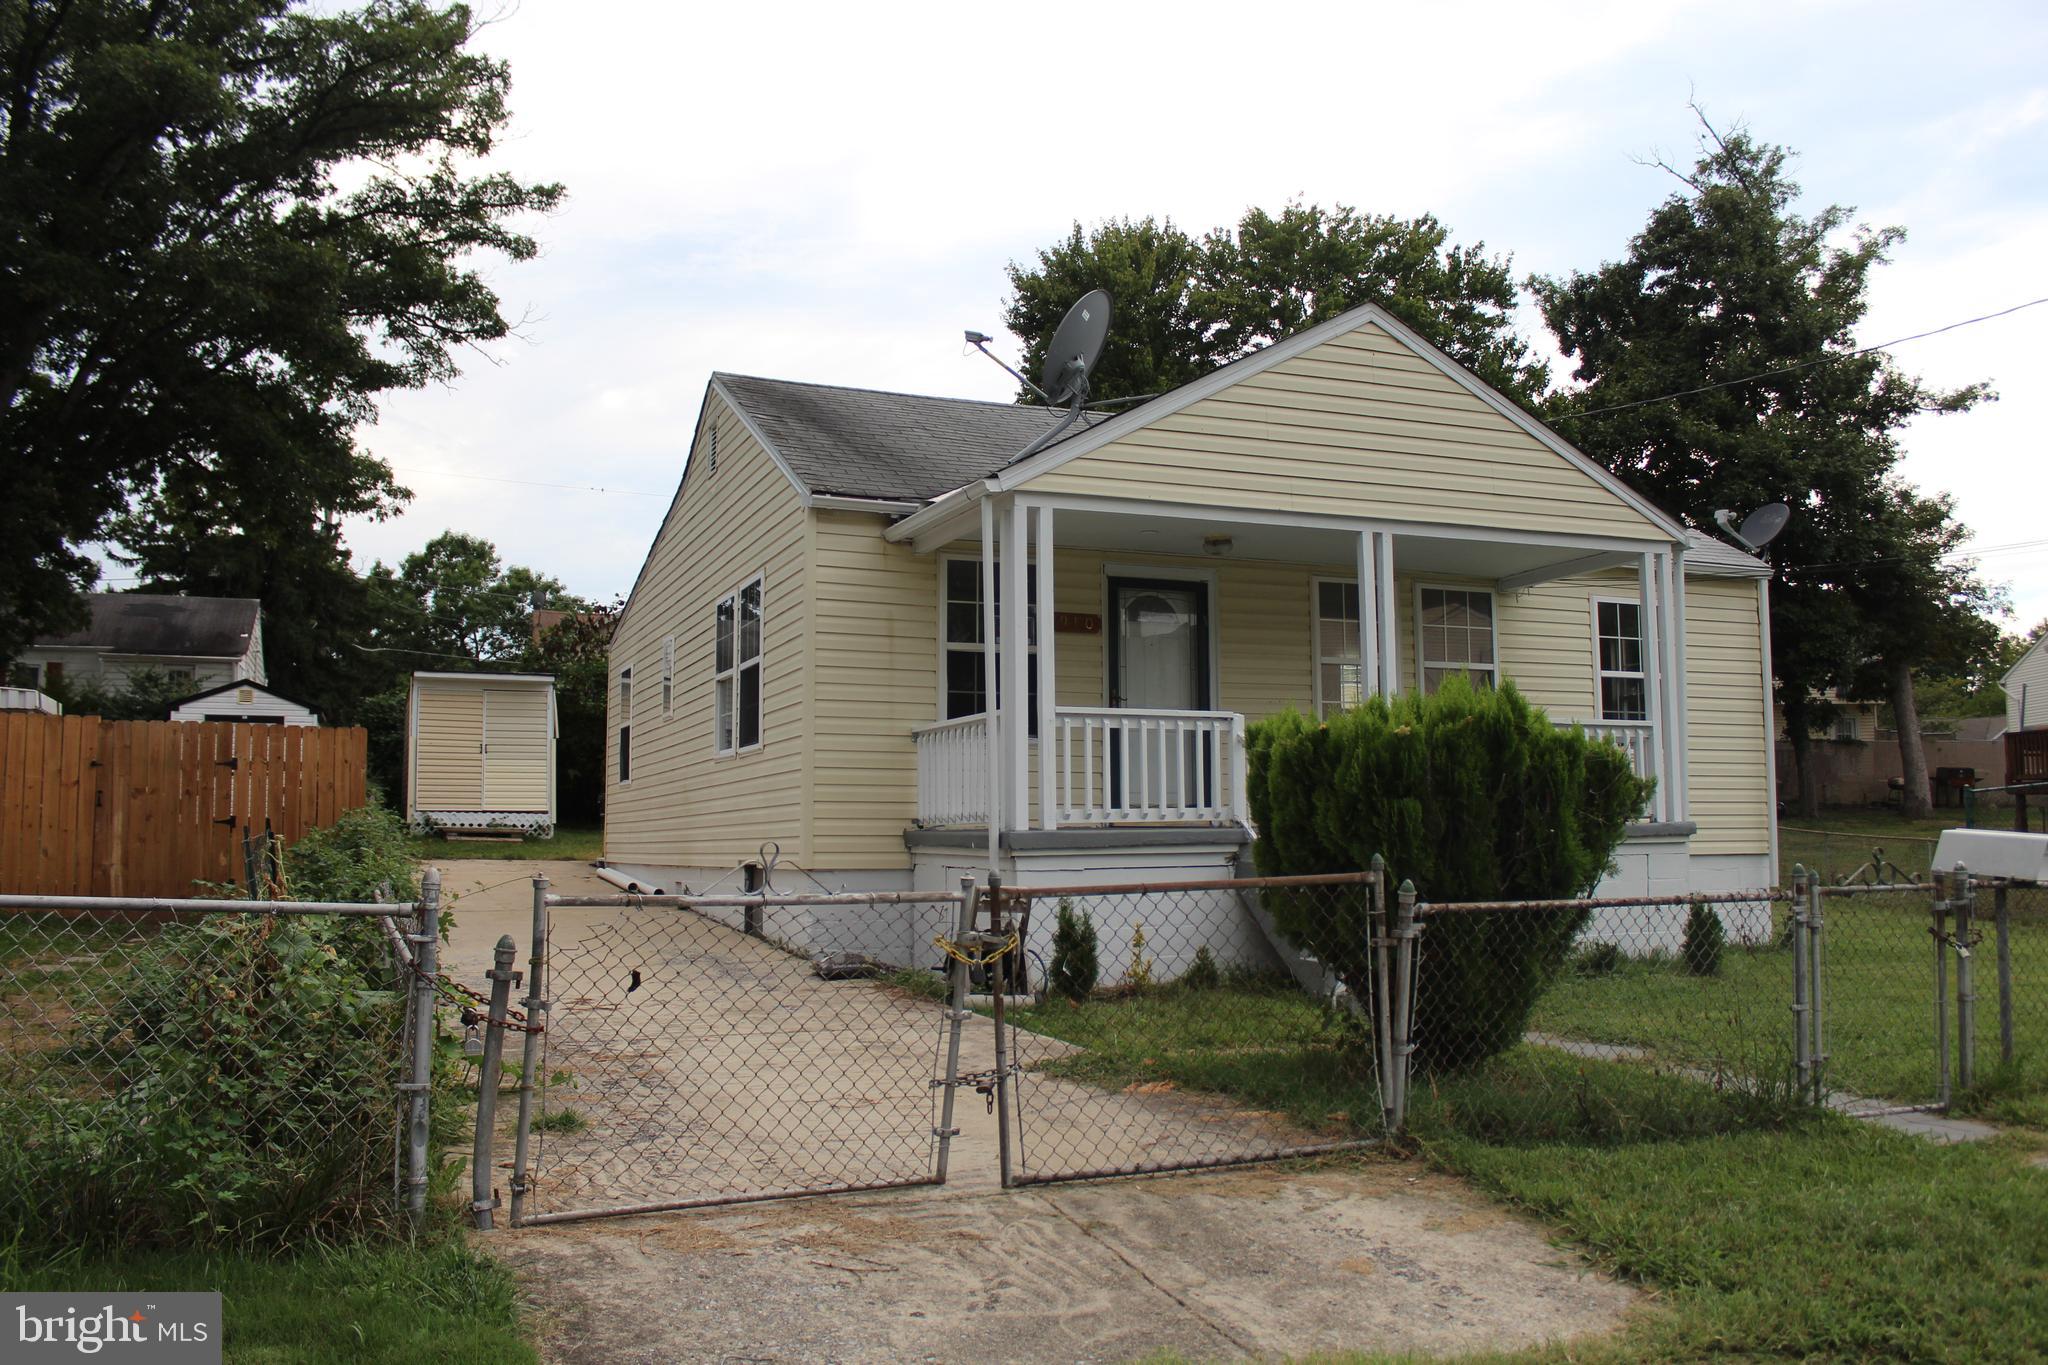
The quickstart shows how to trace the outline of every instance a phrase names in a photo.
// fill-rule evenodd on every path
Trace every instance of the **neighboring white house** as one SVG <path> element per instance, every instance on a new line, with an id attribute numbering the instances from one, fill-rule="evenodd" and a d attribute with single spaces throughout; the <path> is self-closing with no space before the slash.
<path id="1" fill-rule="evenodd" d="M 1466 673 L 1486 685 L 1510 678 L 1559 725 L 1579 723 L 1621 745 L 1658 787 L 1602 891 L 1619 894 L 1768 885 L 1775 859 L 1766 565 L 1671 518 L 1376 306 L 1356 309 L 1021 458 L 1060 416 L 1046 409 L 715 374 L 708 387 L 682 481 L 623 611 L 610 651 L 605 860 L 647 884 L 706 886 L 767 845 L 829 884 L 851 888 L 940 887 L 965 872 L 1045 883 L 1224 875 L 1248 852 L 1243 737 L 1247 723 L 1291 705 L 1312 714 Z"/>
<path id="2" fill-rule="evenodd" d="M 252 681 L 226 682 L 182 699 L 170 708 L 168 720 L 185 722 L 238 722 L 303 726 L 319 726 L 319 714 L 303 704 Z"/>
<path id="3" fill-rule="evenodd" d="M 30 686 L 0 686 L 0 710 L 28 710 L 54 715 L 62 715 L 62 706 L 53 698 Z"/>
<path id="4" fill-rule="evenodd" d="M 15 661 L 9 683 L 51 690 L 54 685 L 94 682 L 110 690 L 124 686 L 132 673 L 152 668 L 197 690 L 244 680 L 266 681 L 259 600 L 129 593 L 89 594 L 90 623 L 78 632 L 36 639 Z"/>
<path id="5" fill-rule="evenodd" d="M 2048 727 L 2048 631 L 2044 631 L 2001 680 L 2006 699 L 2006 730 L 2013 731 Z"/>
<path id="6" fill-rule="evenodd" d="M 555 824 L 557 719 L 553 676 L 544 674 L 418 672 L 413 676 L 409 697 L 407 736 L 407 819 L 421 829 L 517 829 L 545 837 Z"/>

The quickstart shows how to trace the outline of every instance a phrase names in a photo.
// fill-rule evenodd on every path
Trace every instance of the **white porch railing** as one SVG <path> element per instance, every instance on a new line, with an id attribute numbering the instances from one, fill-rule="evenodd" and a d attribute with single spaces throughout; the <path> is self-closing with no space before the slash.
<path id="1" fill-rule="evenodd" d="M 1243 716 L 1231 712 L 1148 710 L 1125 708 L 1057 708 L 1052 756 L 1057 821 L 1061 826 L 1181 822 L 1230 823 L 1246 819 Z M 979 714 L 917 728 L 918 822 L 923 827 L 987 824 L 989 791 L 987 718 Z M 1028 828 L 1042 823 L 1036 802 L 1014 825 Z M 1036 762 L 1045 762 L 1046 746 L 1035 745 Z"/>
<path id="2" fill-rule="evenodd" d="M 1612 742 L 1627 754 L 1634 772 L 1640 777 L 1659 777 L 1659 790 L 1653 798 L 1648 814 L 1654 818 L 1668 818 L 1669 784 L 1662 780 L 1656 769 L 1657 742 L 1654 722 L 1647 720 L 1618 720 L 1580 721 L 1560 720 L 1555 723 L 1562 729 L 1579 724 L 1589 737 Z"/>
<path id="3" fill-rule="evenodd" d="M 1233 712 L 1150 710 L 1130 708 L 1059 708 L 1056 713 L 1057 736 L 1055 789 L 1061 824 L 1242 821 L 1245 816 L 1243 773 L 1243 717 Z"/>
<path id="4" fill-rule="evenodd" d="M 917 759 L 917 820 L 922 827 L 987 824 L 989 788 L 988 771 L 989 752 L 987 715 L 976 714 L 914 729 Z"/>

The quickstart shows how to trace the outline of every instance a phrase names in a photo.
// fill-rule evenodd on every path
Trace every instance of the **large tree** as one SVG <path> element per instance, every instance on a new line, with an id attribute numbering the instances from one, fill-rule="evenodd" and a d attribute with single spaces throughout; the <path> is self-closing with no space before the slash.
<path id="1" fill-rule="evenodd" d="M 1802 803 L 1814 802 L 1809 743 L 1828 689 L 1851 690 L 1874 654 L 1912 655 L 1912 639 L 1879 632 L 1873 618 L 1879 595 L 1864 589 L 1867 566 L 1926 551 L 1907 531 L 1918 519 L 1899 512 L 1911 499 L 1894 474 L 1902 425 L 1920 413 L 1960 411 L 1989 396 L 1982 386 L 1936 391 L 1901 373 L 1883 352 L 1861 350 L 1854 328 L 1865 318 L 1869 275 L 1904 234 L 1900 228 L 1851 228 L 1852 210 L 1834 205 L 1803 217 L 1784 148 L 1708 126 L 1699 156 L 1689 171 L 1669 168 L 1681 187 L 1654 210 L 1624 257 L 1590 272 L 1529 282 L 1581 385 L 1555 398 L 1548 414 L 1565 435 L 1652 499 L 1697 526 L 1711 527 L 1716 508 L 1744 510 L 1778 499 L 1794 506 L 1793 522 L 1770 550 L 1778 569 L 1772 597 L 1773 672 L 1799 771 Z M 1931 577 L 1912 590 L 1937 591 Z"/>
<path id="2" fill-rule="evenodd" d="M 1064 240 L 1040 251 L 1034 264 L 1011 263 L 1005 323 L 1025 346 L 1025 374 L 1035 377 L 1053 330 L 1068 307 L 1090 288 L 1103 288 L 1113 299 L 1116 317 L 1092 386 L 1098 400 L 1162 392 L 1362 303 L 1376 302 L 1519 402 L 1533 404 L 1549 377 L 1511 325 L 1518 294 L 1508 259 L 1487 256 L 1483 244 L 1459 247 L 1433 216 L 1405 219 L 1364 214 L 1351 207 L 1290 203 L 1277 214 L 1253 208 L 1237 224 L 1194 239 L 1167 220 L 1112 220 L 1087 233 L 1078 223 Z"/>
<path id="3" fill-rule="evenodd" d="M 8 497 L 0 502 L 0 659 L 43 630 L 74 624 L 96 567 L 81 547 L 109 533 L 116 513 L 133 512 L 131 543 L 151 577 L 253 591 L 266 580 L 216 564 L 189 576 L 158 560 L 147 522 L 201 528 L 208 536 L 259 534 L 257 517 L 296 499 L 288 534 L 309 535 L 338 516 L 389 507 L 403 496 L 386 467 L 358 451 L 352 435 L 381 392 L 453 377 L 458 348 L 504 336 L 509 328 L 472 253 L 526 259 L 536 247 L 515 220 L 556 204 L 560 189 L 471 169 L 494 145 L 507 119 L 507 68 L 469 49 L 477 25 L 466 6 L 387 0 L 330 13 L 283 0 L 0 0 L 0 450 L 6 450 Z"/>

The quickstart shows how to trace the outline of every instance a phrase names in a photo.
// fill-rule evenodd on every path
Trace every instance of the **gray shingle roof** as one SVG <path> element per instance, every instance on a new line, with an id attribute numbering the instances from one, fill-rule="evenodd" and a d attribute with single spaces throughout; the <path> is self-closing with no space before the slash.
<path id="1" fill-rule="evenodd" d="M 84 630 L 36 640 L 36 646 L 93 648 L 121 654 L 235 658 L 247 651 L 261 605 L 257 599 L 200 597 L 130 593 L 88 594 L 91 622 Z"/>
<path id="2" fill-rule="evenodd" d="M 1772 571 L 1767 563 L 1715 537 L 1694 529 L 1688 529 L 1685 562 L 1688 572 L 1725 576 L 1769 577 Z"/>
<path id="3" fill-rule="evenodd" d="M 856 497 L 927 500 L 1001 469 L 1056 422 L 1060 414 L 1045 408 L 1007 403 L 944 398 L 721 374 L 715 376 L 814 493 Z"/>

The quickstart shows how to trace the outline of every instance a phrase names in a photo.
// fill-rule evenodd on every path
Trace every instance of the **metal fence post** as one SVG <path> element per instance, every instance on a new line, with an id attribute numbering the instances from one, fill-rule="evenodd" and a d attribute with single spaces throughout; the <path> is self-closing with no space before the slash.
<path id="1" fill-rule="evenodd" d="M 1972 949 L 1974 917 L 1974 892 L 1972 880 L 1963 864 L 1958 862 L 1954 870 L 1955 898 L 1956 992 L 1957 1048 L 1957 1084 L 1966 1092 L 1974 1088 L 1975 1014 L 1974 959 Z"/>
<path id="2" fill-rule="evenodd" d="M 2010 944 L 2010 923 L 2006 881 L 2000 880 L 1994 889 L 1994 907 L 1999 1005 L 1999 1022 L 2001 1061 L 2009 1066 L 2014 1056 L 2012 970 Z"/>
<path id="3" fill-rule="evenodd" d="M 1368 931 L 1373 963 L 1373 982 L 1374 992 L 1372 1021 L 1384 1124 L 1390 1132 L 1394 1130 L 1392 1039 L 1390 1000 L 1390 961 L 1392 940 L 1388 937 L 1384 857 L 1375 853 L 1371 868 L 1371 879 L 1368 883 Z"/>
<path id="4" fill-rule="evenodd" d="M 478 1230 L 492 1230 L 495 1201 L 491 1187 L 492 1153 L 494 1143 L 497 1093 L 500 1080 L 503 1045 L 511 987 L 521 976 L 512 967 L 518 947 L 508 933 L 495 944 L 493 968 L 485 974 L 492 983 L 486 1025 L 483 1054 L 479 1070 L 479 1088 L 472 1156 L 472 1210 Z"/>
<path id="5" fill-rule="evenodd" d="M 1407 1109 L 1415 986 L 1416 890 L 1411 880 L 1404 880 L 1398 891 L 1394 933 L 1396 944 L 1394 999 L 1392 1003 L 1393 1108 L 1390 1126 L 1396 1136 L 1404 1130 Z"/>
<path id="6" fill-rule="evenodd" d="M 937 1131 L 936 1180 L 942 1185 L 948 1178 L 951 1139 L 958 1134 L 955 1115 L 963 1025 L 969 1016 L 968 997 L 971 988 L 968 966 L 961 956 L 960 945 L 968 936 L 974 923 L 977 888 L 972 874 L 964 874 L 960 880 L 960 900 L 954 931 L 954 945 L 947 957 L 947 1003 L 948 1041 L 942 1085 L 943 1093 L 941 1115 Z"/>
<path id="7" fill-rule="evenodd" d="M 523 1044 L 513 1171 L 510 1187 L 509 1222 L 514 1227 L 521 1226 L 530 1183 L 528 1158 L 540 1037 L 548 1008 L 544 978 L 547 956 L 549 925 L 548 890 L 550 883 L 544 874 L 535 874 L 532 885 L 531 953 L 527 978 L 527 994 L 522 1000 L 527 1026 Z"/>
<path id="8" fill-rule="evenodd" d="M 1931 876 L 1934 885 L 1930 933 L 1933 947 L 1935 1032 L 1937 1055 L 1937 1083 L 1936 1103 L 1946 1109 L 1951 1099 L 1951 1056 L 1948 1032 L 1946 929 L 1948 882 L 1947 873 L 1935 868 Z"/>
<path id="9" fill-rule="evenodd" d="M 422 873 L 414 953 L 413 1011 L 414 1015 L 412 1071 L 408 1088 L 411 1101 L 408 1164 L 408 1210 L 416 1223 L 424 1218 L 428 1180 L 429 1109 L 433 1059 L 436 1044 L 435 1007 L 439 945 L 439 909 L 441 878 L 438 868 L 428 867 Z"/>
<path id="10" fill-rule="evenodd" d="M 1810 1053 L 1810 1008 L 1808 982 L 1808 874 L 1803 865 L 1795 864 L 1792 876 L 1791 922 L 1787 929 L 1793 950 L 1791 1011 L 1795 1028 L 1794 1049 L 1795 1083 L 1797 1093 L 1802 1100 L 1808 1098 L 1812 1085 L 1812 1067 Z"/>
<path id="11" fill-rule="evenodd" d="M 1003 1188 L 1011 1188 L 1014 1180 L 1010 1133 L 1011 1093 L 1005 1018 L 1005 998 L 1007 990 L 1007 970 L 999 955 L 992 961 L 986 978 L 993 994 L 995 1092 L 998 1132 L 1000 1183 Z M 991 872 L 987 878 L 992 938 L 1005 934 L 1000 876 Z"/>

